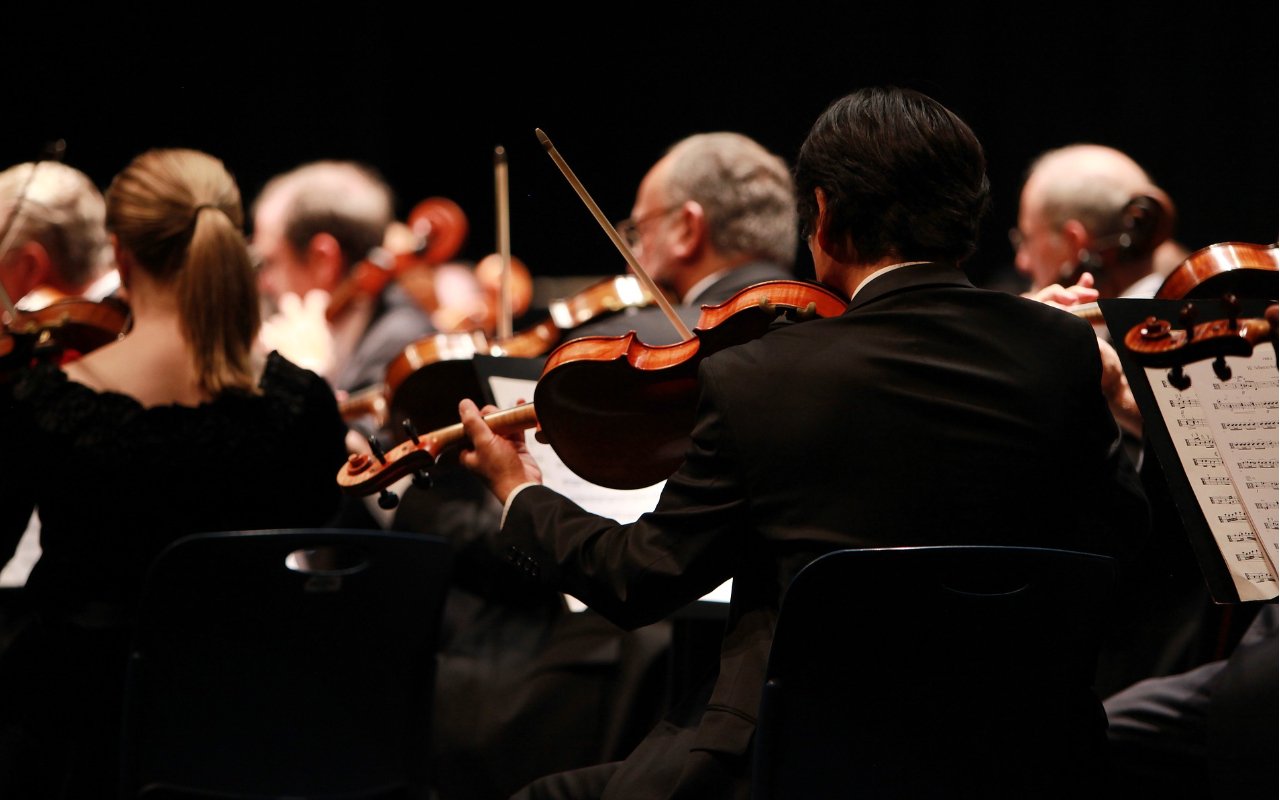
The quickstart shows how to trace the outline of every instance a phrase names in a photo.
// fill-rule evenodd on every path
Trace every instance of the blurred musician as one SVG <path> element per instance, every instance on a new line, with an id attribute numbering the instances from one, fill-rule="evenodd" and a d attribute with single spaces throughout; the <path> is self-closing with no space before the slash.
<path id="1" fill-rule="evenodd" d="M 16 164 L 0 173 L 0 227 L 8 244 L 0 255 L 0 286 L 19 311 L 33 311 L 63 297 L 81 297 L 96 301 L 113 294 L 119 289 L 119 276 L 114 268 L 105 226 L 105 204 L 101 193 L 86 174 L 58 161 Z M 8 565 L 0 555 L 0 586 L 21 586 L 40 554 L 38 517 L 32 514 L 27 531 Z M 5 317 L 5 309 L 0 308 L 0 318 Z"/>
<path id="2" fill-rule="evenodd" d="M 7 230 L 8 245 L 0 257 L 0 282 L 8 296 L 20 309 L 68 296 L 99 300 L 115 291 L 119 277 L 113 268 L 104 225 L 105 207 L 102 195 L 86 174 L 59 162 L 21 163 L 0 172 L 0 229 Z"/>
<path id="3" fill-rule="evenodd" d="M 356 264 L 381 245 L 393 227 L 394 197 L 387 183 L 370 167 L 355 162 L 324 160 L 303 165 L 269 180 L 253 203 L 253 248 L 260 260 L 259 287 L 274 312 L 264 323 L 262 338 L 268 348 L 277 348 L 325 376 L 336 390 L 346 393 L 382 381 L 387 366 L 408 344 L 433 332 L 430 317 L 394 280 L 375 295 L 358 295 L 332 320 L 325 320 L 329 299 Z"/>

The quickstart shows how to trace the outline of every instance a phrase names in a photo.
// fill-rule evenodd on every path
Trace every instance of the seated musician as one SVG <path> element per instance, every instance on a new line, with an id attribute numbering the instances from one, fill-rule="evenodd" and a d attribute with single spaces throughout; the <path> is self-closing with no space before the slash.
<path id="1" fill-rule="evenodd" d="M 8 245 L 0 257 L 0 284 L 11 301 L 23 309 L 22 300 L 39 288 L 42 298 L 81 297 L 97 300 L 110 294 L 119 282 L 113 267 L 104 224 L 105 207 L 102 195 L 86 174 L 59 161 L 18 164 L 0 172 L 0 224 L 5 228 Z"/>
<path id="2" fill-rule="evenodd" d="M 697 324 L 702 306 L 719 304 L 753 283 L 791 278 L 797 248 L 794 215 L 795 199 L 787 163 L 748 137 L 731 131 L 694 134 L 673 144 L 647 172 L 638 187 L 631 217 L 618 225 L 619 232 L 653 281 L 680 302 L 675 309 L 689 329 Z M 572 330 L 569 338 L 590 335 L 621 335 L 633 329 L 644 344 L 657 345 L 679 342 L 681 337 L 657 305 L 631 309 Z"/>
<path id="3" fill-rule="evenodd" d="M 120 284 L 113 264 L 105 226 L 105 203 L 99 190 L 85 173 L 58 161 L 16 164 L 0 173 L 0 230 L 4 230 L 8 244 L 0 255 L 0 289 L 18 311 L 33 311 L 57 299 L 75 296 L 97 301 L 114 293 Z M 38 518 L 34 514 L 12 560 L 0 552 L 0 586 L 21 586 L 40 553 Z M 7 317 L 7 310 L 0 305 L 0 317 Z"/>
<path id="4" fill-rule="evenodd" d="M 1029 296 L 1070 309 L 1101 299 L 1154 297 L 1171 270 L 1187 256 L 1186 249 L 1171 238 L 1173 203 L 1135 159 L 1117 149 L 1097 144 L 1075 144 L 1046 151 L 1032 161 L 1021 189 L 1017 228 L 1011 233 L 1019 272 L 1030 280 Z M 1103 392 L 1124 435 L 1126 450 L 1139 471 L 1153 509 L 1153 532 L 1136 573 L 1127 576 L 1100 659 L 1097 689 L 1105 697 L 1141 679 L 1184 671 L 1221 656 L 1223 610 L 1214 607 L 1157 460 L 1144 450 L 1143 420 L 1103 320 L 1097 315 L 1094 324 L 1103 361 Z"/>
<path id="5" fill-rule="evenodd" d="M 503 528 L 492 543 L 538 581 L 562 588 L 623 627 L 657 621 L 732 578 L 733 596 L 721 651 L 721 670 L 704 701 L 679 708 L 622 761 L 544 777 L 517 795 L 530 798 L 747 797 L 751 741 L 774 621 L 788 580 L 807 562 L 833 548 L 945 544 L 1030 545 L 1127 554 L 1142 531 L 1147 507 L 1099 388 L 1101 367 L 1091 326 L 1043 303 L 974 287 L 958 267 L 974 250 L 989 194 L 983 150 L 967 124 L 926 95 L 895 88 L 868 88 L 837 100 L 818 118 L 801 148 L 795 170 L 800 219 L 819 280 L 852 299 L 844 315 L 788 325 L 701 361 L 696 420 L 684 462 L 667 481 L 655 511 L 626 526 L 587 512 L 545 487 L 521 436 L 495 436 L 468 400 L 459 407 L 472 448 L 461 455 L 505 504 Z M 1096 788 L 1101 763 L 1049 764 L 1026 796 L 1053 796 Z M 1075 732 L 1098 749 L 1106 745 L 1099 700 L 1081 704 Z M 1062 501 L 1080 495 L 1098 498 L 1096 505 Z"/>
<path id="6" fill-rule="evenodd" d="M 672 625 L 664 620 L 626 632 L 595 611 L 569 612 L 557 587 L 526 582 L 520 570 L 485 546 L 499 526 L 501 506 L 470 471 L 438 473 L 431 489 L 407 488 L 394 522 L 401 529 L 431 531 L 449 529 L 457 542 L 455 580 L 449 596 L 450 637 L 441 654 L 434 768 L 442 800 L 471 800 L 505 796 L 542 774 L 619 759 L 660 716 L 667 686 L 652 679 L 671 657 Z M 638 261 L 662 288 L 687 301 L 676 308 L 690 328 L 697 322 L 701 303 L 720 303 L 750 284 L 789 277 L 797 246 L 794 191 L 786 164 L 749 138 L 736 133 L 720 132 L 691 136 L 674 145 L 653 165 L 637 188 L 632 221 L 620 227 Z M 629 308 L 564 332 L 565 340 L 587 335 L 620 335 L 633 330 L 646 345 L 679 341 L 673 326 L 659 307 Z M 674 683 L 691 676 L 665 676 Z"/>
<path id="7" fill-rule="evenodd" d="M 358 295 L 331 319 L 323 320 L 330 297 L 358 263 L 383 244 L 394 219 L 394 197 L 388 185 L 372 168 L 353 162 L 318 160 L 269 179 L 253 204 L 253 247 L 260 261 L 258 286 L 272 310 L 295 309 L 300 302 L 304 307 L 301 330 L 288 324 L 292 321 L 278 314 L 267 319 L 263 336 L 268 346 L 287 345 L 307 355 L 300 361 L 314 367 L 340 392 L 350 392 L 381 381 L 388 363 L 408 344 L 434 331 L 429 318 L 397 282 L 391 281 L 375 296 Z"/>
<path id="8" fill-rule="evenodd" d="M 193 150 L 151 150 L 137 157 L 114 179 L 106 194 L 106 223 L 134 319 L 126 335 L 67 364 L 41 363 L 25 371 L 14 381 L 12 406 L 0 415 L 0 439 L 7 449 L 0 470 L 0 552 L 9 553 L 34 509 L 40 514 L 42 552 L 24 588 L 35 614 L 0 657 L 0 798 L 104 798 L 118 795 L 122 693 L 134 617 L 147 567 L 164 546 L 191 532 L 320 526 L 336 512 L 340 498 L 332 476 L 345 457 L 344 427 L 331 391 L 321 378 L 275 354 L 255 356 L 259 304 L 251 262 L 242 231 L 243 213 L 238 187 L 219 159 Z"/>

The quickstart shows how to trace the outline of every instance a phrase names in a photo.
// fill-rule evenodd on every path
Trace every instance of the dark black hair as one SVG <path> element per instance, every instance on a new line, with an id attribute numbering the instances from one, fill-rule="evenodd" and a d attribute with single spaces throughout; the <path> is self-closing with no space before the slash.
<path id="1" fill-rule="evenodd" d="M 830 236 L 837 242 L 851 241 L 859 261 L 867 263 L 893 253 L 905 260 L 943 260 L 961 262 L 976 249 L 981 221 L 991 201 L 983 149 L 971 129 L 955 114 L 931 98 L 916 91 L 894 87 L 864 88 L 833 102 L 814 123 L 797 157 L 795 176 L 801 232 L 805 237 L 813 232 L 818 212 L 813 190 L 822 188 L 827 198 Z"/>

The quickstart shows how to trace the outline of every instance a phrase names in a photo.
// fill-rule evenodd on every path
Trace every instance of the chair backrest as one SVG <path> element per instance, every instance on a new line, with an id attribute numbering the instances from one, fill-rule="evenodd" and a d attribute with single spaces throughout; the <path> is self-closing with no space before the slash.
<path id="1" fill-rule="evenodd" d="M 440 536 L 363 530 L 294 529 L 196 534 L 174 542 L 154 562 L 145 586 L 127 680 L 122 748 L 121 796 L 128 798 L 188 792 L 200 796 L 259 798 L 425 796 L 436 648 L 451 560 L 449 542 Z"/>
<path id="2" fill-rule="evenodd" d="M 821 556 L 798 572 L 783 599 L 766 674 L 753 757 L 752 790 L 754 799 L 807 797 L 936 798 L 1066 797 L 1099 778 L 1105 763 L 1105 716 L 1091 686 L 1096 665 L 1099 632 L 1115 575 L 1111 557 L 1049 549 L 984 546 L 929 547 L 843 550 Z"/>

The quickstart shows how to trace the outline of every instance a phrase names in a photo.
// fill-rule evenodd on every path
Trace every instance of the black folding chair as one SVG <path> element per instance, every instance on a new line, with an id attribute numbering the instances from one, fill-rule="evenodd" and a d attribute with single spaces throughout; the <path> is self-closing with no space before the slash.
<path id="1" fill-rule="evenodd" d="M 1105 717 L 1091 686 L 1096 665 L 1098 635 L 1113 580 L 1114 563 L 1109 557 L 1050 549 L 982 546 L 842 550 L 824 555 L 800 570 L 784 596 L 766 675 L 753 756 L 752 798 L 974 798 L 1089 797 L 1101 784 L 1105 762 Z"/>
<path id="2" fill-rule="evenodd" d="M 318 798 L 427 797 L 428 753 L 436 647 L 450 565 L 450 544 L 439 536 L 361 530 L 299 529 L 196 534 L 175 542 L 158 557 L 147 579 L 129 668 L 122 742 L 122 797 Z"/>

